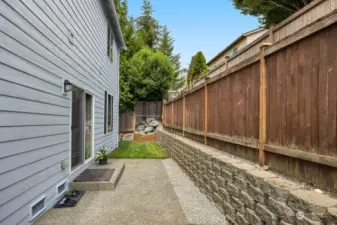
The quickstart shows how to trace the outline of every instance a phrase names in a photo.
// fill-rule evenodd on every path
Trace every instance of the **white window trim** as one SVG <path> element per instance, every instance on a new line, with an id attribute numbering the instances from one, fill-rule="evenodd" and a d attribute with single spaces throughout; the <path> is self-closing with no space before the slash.
<path id="1" fill-rule="evenodd" d="M 114 36 L 112 30 L 108 24 L 108 29 L 109 31 L 107 32 L 111 32 L 108 34 L 110 34 L 108 38 L 109 38 L 109 40 L 108 45 L 109 43 L 108 50 L 109 48 L 108 58 L 111 63 L 114 62 Z"/>
<path id="2" fill-rule="evenodd" d="M 45 211 L 46 209 L 46 195 L 43 195 L 41 196 L 31 204 L 29 205 L 29 209 L 30 221 L 31 221 L 37 218 L 37 217 L 41 215 L 41 213 Z M 37 204 L 37 203 L 41 201 L 42 199 L 44 202 L 44 207 L 39 211 L 33 215 L 33 206 Z"/>
<path id="3" fill-rule="evenodd" d="M 60 182 L 56 185 L 56 190 L 57 198 L 58 198 L 64 194 L 68 189 L 68 185 L 67 180 L 64 180 Z M 65 189 L 60 193 L 58 193 L 58 188 L 63 185 L 64 183 L 65 185 Z"/>
<path id="4" fill-rule="evenodd" d="M 113 127 L 114 120 L 113 113 L 114 115 L 113 111 L 114 107 L 113 108 L 114 100 L 114 96 L 110 92 L 105 90 L 105 91 L 107 94 L 107 98 L 105 99 L 105 103 L 103 104 L 107 104 L 105 109 L 106 111 L 106 116 L 107 118 L 105 118 L 103 119 L 107 121 L 104 121 L 105 125 L 104 136 L 110 135 L 113 134 L 113 130 L 114 126 Z M 109 110 L 108 107 L 109 105 L 107 103 L 109 98 L 109 94 L 112 98 L 112 113 L 111 111 L 112 122 L 111 127 L 112 125 L 112 131 L 110 132 L 108 132 L 108 111 Z M 105 96 L 105 93 L 104 94 Z"/>
<path id="5" fill-rule="evenodd" d="M 94 159 L 95 155 L 94 149 L 95 143 L 95 111 L 95 95 L 92 93 L 86 90 L 85 89 L 85 93 L 91 95 L 92 99 L 92 131 L 91 140 L 92 144 L 91 153 L 91 157 L 87 158 L 89 159 L 84 159 L 83 165 L 87 164 L 90 161 Z M 84 143 L 86 142 L 85 137 L 85 133 L 84 136 Z M 83 153 L 85 157 L 85 147 Z"/>
<path id="6" fill-rule="evenodd" d="M 111 30 L 110 37 L 110 44 L 109 49 L 110 47 L 110 52 L 111 56 L 108 57 L 110 57 L 110 61 L 113 62 L 114 62 L 114 47 L 113 49 L 114 45 L 114 37 L 112 32 Z"/>

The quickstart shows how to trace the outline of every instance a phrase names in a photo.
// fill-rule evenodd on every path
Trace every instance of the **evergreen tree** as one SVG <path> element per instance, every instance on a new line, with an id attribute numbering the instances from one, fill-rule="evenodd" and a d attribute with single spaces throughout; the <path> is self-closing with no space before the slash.
<path id="1" fill-rule="evenodd" d="M 175 72 L 174 81 L 171 88 L 173 90 L 177 90 L 183 87 L 185 83 L 185 78 L 180 76 L 181 71 L 180 70 L 181 63 L 180 62 L 180 54 L 175 54 L 173 53 L 174 47 L 174 40 L 171 36 L 169 31 L 168 30 L 167 26 L 163 26 L 159 43 L 158 50 L 168 57 L 172 64 L 174 68 Z"/>
<path id="2" fill-rule="evenodd" d="M 140 37 L 144 44 L 145 45 L 152 49 L 155 49 L 159 36 L 159 24 L 158 22 L 152 15 L 154 11 L 151 4 L 149 0 L 143 0 L 143 4 L 141 8 L 142 10 L 142 16 L 138 17 L 136 21 L 137 27 L 137 31 Z"/>
<path id="3" fill-rule="evenodd" d="M 127 47 L 127 50 L 122 52 L 121 56 L 125 56 L 129 59 L 130 58 L 143 47 L 139 37 L 137 35 L 134 23 L 135 23 L 133 18 L 128 16 L 128 1 L 126 0 L 114 0 L 115 5 L 119 20 L 119 21 L 124 39 L 125 43 Z"/>
<path id="4" fill-rule="evenodd" d="M 128 9 L 127 0 L 114 0 L 115 5 L 119 20 L 124 39 L 127 49 L 121 52 L 120 59 L 120 81 L 119 79 L 120 87 L 120 111 L 128 111 L 133 109 L 133 105 L 136 100 L 132 94 L 131 89 L 132 89 L 132 85 L 130 81 L 130 76 L 128 72 L 129 64 L 130 64 L 130 60 L 133 56 L 135 54 L 142 48 L 142 44 L 137 35 L 136 32 L 133 18 L 128 16 Z"/>
<path id="5" fill-rule="evenodd" d="M 191 58 L 191 60 L 188 71 L 187 78 L 188 89 L 192 89 L 194 86 L 194 82 L 205 74 L 208 70 L 206 60 L 202 52 L 201 51 L 199 52 Z"/>
<path id="6" fill-rule="evenodd" d="M 114 0 L 115 5 L 124 39 L 127 49 L 121 52 L 120 59 L 120 111 L 131 111 L 135 102 L 141 100 L 157 100 L 162 98 L 166 93 L 169 88 L 180 89 L 184 84 L 184 79 L 179 77 L 180 59 L 180 54 L 173 55 L 173 39 L 167 29 L 160 35 L 158 22 L 152 16 L 153 10 L 149 0 L 145 0 L 142 7 L 143 15 L 134 20 L 133 18 L 128 16 L 128 4 L 127 0 Z"/>
<path id="7" fill-rule="evenodd" d="M 206 61 L 204 54 L 200 51 L 195 56 L 193 62 L 192 74 L 193 80 L 197 80 L 198 79 L 206 73 L 208 69 Z"/>
<path id="8" fill-rule="evenodd" d="M 145 47 L 133 56 L 130 62 L 130 66 L 128 72 L 132 81 L 132 85 L 131 92 L 134 97 L 138 100 L 142 100 L 153 101 L 162 100 L 168 91 L 171 87 L 175 77 L 174 70 L 172 65 L 167 56 L 162 53 L 158 51 L 156 52 L 151 49 L 147 47 Z"/>
<path id="9" fill-rule="evenodd" d="M 181 67 L 180 60 L 180 54 L 175 54 L 173 53 L 174 49 L 174 40 L 171 36 L 170 32 L 168 30 L 167 26 L 163 26 L 159 43 L 158 50 L 162 52 L 169 58 L 173 65 L 176 71 L 180 70 L 180 65 Z"/>
<path id="10" fill-rule="evenodd" d="M 193 68 L 194 60 L 195 56 L 192 56 L 189 66 L 187 74 L 187 84 L 188 90 L 192 89 L 193 87 Z"/>
<path id="11" fill-rule="evenodd" d="M 173 38 L 170 36 L 170 32 L 169 32 L 167 27 L 165 24 L 162 29 L 160 42 L 159 45 L 158 50 L 165 54 L 167 57 L 172 56 L 174 48 L 173 44 L 174 42 Z"/>

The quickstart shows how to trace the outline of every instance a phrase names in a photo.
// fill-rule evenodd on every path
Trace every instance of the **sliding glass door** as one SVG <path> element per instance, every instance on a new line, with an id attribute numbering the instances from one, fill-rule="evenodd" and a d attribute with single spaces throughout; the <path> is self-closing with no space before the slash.
<path id="1" fill-rule="evenodd" d="M 71 140 L 71 147 L 72 145 L 71 154 L 71 166 L 72 170 L 85 162 L 85 160 L 90 159 L 93 155 L 93 99 L 92 95 L 88 94 L 84 90 L 73 85 L 72 90 L 72 109 Z"/>

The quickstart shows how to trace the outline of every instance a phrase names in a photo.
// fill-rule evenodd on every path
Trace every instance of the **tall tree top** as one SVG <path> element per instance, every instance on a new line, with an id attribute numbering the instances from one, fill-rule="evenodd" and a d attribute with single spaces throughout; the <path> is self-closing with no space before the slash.
<path id="1" fill-rule="evenodd" d="M 159 38 L 159 24 L 158 22 L 152 15 L 154 11 L 151 4 L 149 0 L 143 0 L 143 4 L 141 8 L 142 10 L 142 14 L 141 16 L 137 18 L 136 22 L 138 30 L 139 35 L 141 38 L 144 44 L 153 49 L 155 48 Z"/>
<path id="2" fill-rule="evenodd" d="M 195 55 L 193 62 L 192 75 L 194 79 L 197 79 L 203 75 L 207 70 L 208 69 L 206 61 L 204 54 L 200 51 Z"/>
<path id="3" fill-rule="evenodd" d="M 152 16 L 152 15 L 154 11 L 152 7 L 151 2 L 148 0 L 143 0 L 143 5 L 141 7 L 142 11 L 144 16 Z"/>
<path id="4" fill-rule="evenodd" d="M 164 53 L 166 56 L 171 57 L 173 54 L 174 45 L 173 47 L 174 42 L 174 39 L 170 36 L 170 32 L 168 30 L 167 25 L 163 26 L 161 34 L 161 39 L 159 45 L 158 50 Z"/>

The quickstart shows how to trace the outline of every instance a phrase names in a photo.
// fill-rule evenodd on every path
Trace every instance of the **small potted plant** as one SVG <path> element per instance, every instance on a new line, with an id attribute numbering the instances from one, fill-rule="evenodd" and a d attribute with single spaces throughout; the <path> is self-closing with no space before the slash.
<path id="1" fill-rule="evenodd" d="M 107 148 L 104 148 L 100 150 L 96 153 L 96 162 L 97 160 L 100 165 L 104 165 L 107 164 L 108 156 L 108 152 Z"/>

